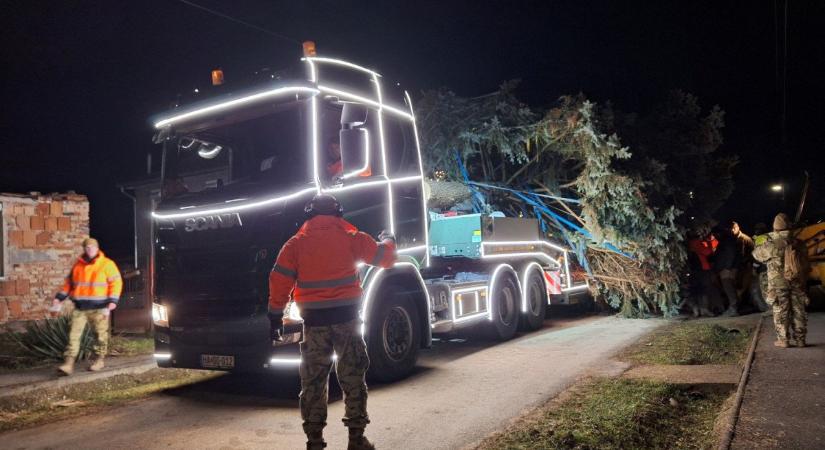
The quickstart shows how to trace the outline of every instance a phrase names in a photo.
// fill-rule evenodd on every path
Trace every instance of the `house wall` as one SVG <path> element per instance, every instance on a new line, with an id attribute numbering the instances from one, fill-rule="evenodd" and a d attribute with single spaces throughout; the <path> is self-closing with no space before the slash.
<path id="1" fill-rule="evenodd" d="M 42 195 L 35 192 L 28 195 L 0 193 L 0 203 L 2 207 L 2 222 L 0 244 L 4 256 L 2 260 L 3 267 L 0 273 L 0 324 L 46 317 L 52 300 L 61 287 L 64 279 L 81 250 L 81 241 L 89 235 L 89 204 L 86 196 L 72 193 Z"/>

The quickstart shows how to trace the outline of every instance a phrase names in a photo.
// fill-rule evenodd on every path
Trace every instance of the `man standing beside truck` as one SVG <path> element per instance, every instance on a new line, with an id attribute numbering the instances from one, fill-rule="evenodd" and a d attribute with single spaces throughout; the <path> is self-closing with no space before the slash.
<path id="1" fill-rule="evenodd" d="M 104 359 L 107 352 L 109 329 L 109 313 L 116 308 L 122 289 L 122 281 L 120 273 L 115 263 L 100 251 L 98 241 L 93 238 L 87 238 L 82 241 L 83 252 L 65 279 L 64 285 L 53 301 L 52 311 L 56 314 L 60 309 L 65 298 L 71 299 L 75 307 L 72 313 L 68 347 L 65 352 L 65 361 L 58 369 L 61 374 L 70 376 L 73 372 L 75 360 L 79 352 L 82 333 L 87 323 L 91 323 L 97 335 L 95 347 L 96 358 L 88 370 L 98 371 L 104 368 Z"/>
<path id="2" fill-rule="evenodd" d="M 366 346 L 361 330 L 362 323 L 359 314 L 362 304 L 362 291 L 357 271 L 358 262 L 386 268 L 392 267 L 396 259 L 394 236 L 383 231 L 379 236 L 380 244 L 366 233 L 361 232 L 342 218 L 343 210 L 339 202 L 331 195 L 317 194 L 305 209 L 308 219 L 294 236 L 285 243 L 278 256 L 269 278 L 269 315 L 273 340 L 281 338 L 283 323 L 283 313 L 291 295 L 299 309 L 304 323 L 303 341 L 299 344 L 302 358 L 299 371 L 301 379 L 300 407 L 308 449 L 320 449 L 327 447 L 322 434 L 326 423 L 329 375 L 334 362 L 337 376 L 344 394 L 345 410 L 344 424 L 349 428 L 349 449 L 374 449 L 373 445 L 364 436 L 364 430 L 369 421 L 366 405 L 367 391 L 365 376 L 369 363 Z"/>

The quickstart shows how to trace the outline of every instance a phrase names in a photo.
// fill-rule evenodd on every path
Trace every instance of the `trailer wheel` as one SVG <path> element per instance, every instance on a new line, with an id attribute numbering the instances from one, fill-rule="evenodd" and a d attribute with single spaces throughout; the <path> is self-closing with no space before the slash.
<path id="1" fill-rule="evenodd" d="M 520 305 L 521 300 L 518 286 L 513 276 L 508 273 L 502 273 L 494 282 L 494 290 L 491 294 L 492 332 L 493 338 L 502 341 L 510 340 L 515 334 L 518 329 Z"/>
<path id="2" fill-rule="evenodd" d="M 519 325 L 520 329 L 528 331 L 533 331 L 541 328 L 545 318 L 548 300 L 546 294 L 542 271 L 531 270 L 522 288 L 527 301 L 527 306 L 526 311 L 522 313 Z"/>
<path id="3" fill-rule="evenodd" d="M 367 374 L 370 380 L 386 382 L 403 378 L 411 372 L 416 363 L 421 340 L 418 313 L 411 298 L 406 294 L 394 294 L 378 305 L 368 318 L 368 340 L 367 344 L 370 361 L 370 368 Z"/>

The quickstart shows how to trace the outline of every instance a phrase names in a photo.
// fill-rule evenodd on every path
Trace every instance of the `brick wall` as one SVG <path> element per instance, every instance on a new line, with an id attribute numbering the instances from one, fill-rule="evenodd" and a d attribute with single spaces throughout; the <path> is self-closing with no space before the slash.
<path id="1" fill-rule="evenodd" d="M 74 261 L 81 252 L 81 241 L 89 234 L 89 204 L 86 196 L 73 193 L 42 195 L 36 192 L 26 195 L 0 193 L 2 213 L 5 252 L 3 277 L 0 281 L 0 324 L 23 320 L 39 319 L 47 316 L 52 299 L 61 286 Z"/>

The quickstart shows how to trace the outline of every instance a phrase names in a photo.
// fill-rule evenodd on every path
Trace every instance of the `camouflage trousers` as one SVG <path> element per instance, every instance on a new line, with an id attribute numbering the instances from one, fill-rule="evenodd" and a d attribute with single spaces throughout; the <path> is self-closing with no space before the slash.
<path id="1" fill-rule="evenodd" d="M 94 346 L 94 352 L 99 356 L 104 356 L 107 354 L 109 334 L 109 318 L 108 309 L 78 310 L 76 307 L 72 312 L 68 346 L 63 354 L 67 358 L 76 358 L 80 350 L 80 342 L 82 335 L 87 323 L 91 325 L 97 336 L 96 342 Z"/>
<path id="2" fill-rule="evenodd" d="M 799 283 L 791 283 L 780 286 L 769 286 L 768 291 L 767 301 L 772 305 L 774 321 L 777 336 L 778 340 L 787 341 L 789 338 L 788 332 L 789 328 L 793 331 L 793 338 L 804 342 L 807 331 L 807 318 L 806 307 L 809 301 L 804 289 Z"/>
<path id="3" fill-rule="evenodd" d="M 300 366 L 301 390 L 299 399 L 304 432 L 308 434 L 322 431 L 326 424 L 329 376 L 334 363 L 338 380 L 344 396 L 345 407 L 344 424 L 350 428 L 365 428 L 369 421 L 367 410 L 367 388 L 365 376 L 369 363 L 365 341 L 360 331 L 362 320 L 356 319 L 349 322 L 325 326 L 304 326 L 304 336 L 300 346 L 302 361 Z M 333 363 L 333 351 L 338 359 Z"/>

